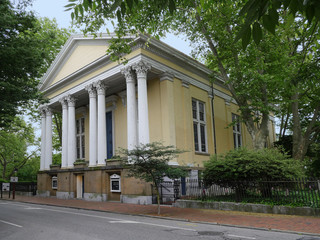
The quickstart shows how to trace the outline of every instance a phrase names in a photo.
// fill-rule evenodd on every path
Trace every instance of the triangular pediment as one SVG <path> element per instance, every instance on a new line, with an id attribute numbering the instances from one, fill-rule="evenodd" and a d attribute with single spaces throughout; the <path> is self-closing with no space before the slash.
<path id="1" fill-rule="evenodd" d="M 106 51 L 108 47 L 108 40 L 112 37 L 108 36 L 105 36 L 97 38 L 89 37 L 84 37 L 80 35 L 71 36 L 64 46 L 47 72 L 42 79 L 39 87 L 41 91 L 45 91 L 49 87 L 58 83 L 62 81 L 67 77 L 73 74 L 83 68 L 94 62 L 98 59 L 106 55 Z"/>

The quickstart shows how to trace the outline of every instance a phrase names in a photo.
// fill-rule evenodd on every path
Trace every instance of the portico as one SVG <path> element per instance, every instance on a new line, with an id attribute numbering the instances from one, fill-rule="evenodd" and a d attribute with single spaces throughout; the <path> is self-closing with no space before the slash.
<path id="1" fill-rule="evenodd" d="M 65 93 L 56 101 L 61 105 L 62 115 L 62 146 L 61 169 L 73 168 L 77 158 L 76 119 L 76 108 L 81 106 L 77 105 L 78 100 L 82 102 L 87 102 L 84 98 L 88 98 L 89 104 L 85 105 L 89 112 L 89 167 L 105 166 L 106 162 L 108 149 L 107 138 L 106 113 L 107 109 L 106 94 L 108 100 L 108 80 L 99 80 L 84 86 L 79 92 L 86 91 L 88 95 L 76 93 Z M 139 62 L 120 68 L 119 71 L 126 84 L 126 97 L 123 93 L 113 94 L 113 105 L 115 105 L 115 98 L 126 98 L 127 132 L 127 148 L 132 149 L 140 143 L 146 144 L 150 142 L 149 131 L 148 100 L 147 91 L 147 73 L 151 69 L 151 65 L 143 61 Z M 57 104 L 52 101 L 49 104 L 39 107 L 42 114 L 41 137 L 41 159 L 40 170 L 49 170 L 52 163 L 52 110 Z M 136 83 L 138 92 L 136 93 Z"/>

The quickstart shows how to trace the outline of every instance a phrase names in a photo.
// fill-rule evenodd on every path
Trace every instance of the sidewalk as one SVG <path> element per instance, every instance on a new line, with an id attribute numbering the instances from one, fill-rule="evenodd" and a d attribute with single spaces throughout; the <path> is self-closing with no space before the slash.
<path id="1" fill-rule="evenodd" d="M 179 208 L 168 206 L 161 206 L 161 217 L 197 222 L 208 222 L 214 224 L 228 225 L 235 226 L 264 229 L 269 230 L 276 230 L 292 232 L 315 234 L 320 236 L 320 217 L 307 217 L 283 215 L 263 214 L 239 212 L 225 211 L 184 208 Z M 157 205 L 144 205 L 126 204 L 115 202 L 93 202 L 73 199 L 67 200 L 52 198 L 17 196 L 14 201 L 59 206 L 94 210 L 112 212 L 135 215 L 140 215 L 157 216 Z M 1 200 L 9 200 L 5 198 Z"/>

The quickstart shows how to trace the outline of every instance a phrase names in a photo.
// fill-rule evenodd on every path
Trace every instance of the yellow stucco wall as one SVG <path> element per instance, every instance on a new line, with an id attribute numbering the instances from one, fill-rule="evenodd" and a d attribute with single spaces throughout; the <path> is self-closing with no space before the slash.
<path id="1" fill-rule="evenodd" d="M 80 46 L 76 46 L 74 50 L 64 64 L 61 69 L 52 82 L 51 85 L 59 81 L 65 77 L 80 69 L 90 63 L 106 54 L 107 46 L 105 45 L 95 45 L 97 46 L 89 45 L 78 45 Z"/>

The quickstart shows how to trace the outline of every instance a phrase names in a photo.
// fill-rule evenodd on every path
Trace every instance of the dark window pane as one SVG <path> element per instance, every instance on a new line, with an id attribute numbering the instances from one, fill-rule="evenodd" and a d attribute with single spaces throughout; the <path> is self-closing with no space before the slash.
<path id="1" fill-rule="evenodd" d="M 192 101 L 192 106 L 193 118 L 196 119 L 197 119 L 197 106 L 196 101 Z"/>
<path id="2" fill-rule="evenodd" d="M 193 124 L 194 132 L 194 137 L 195 147 L 195 151 L 199 151 L 199 147 L 198 132 L 198 128 L 196 123 Z"/>
<path id="3" fill-rule="evenodd" d="M 235 133 L 233 133 L 234 144 L 234 148 L 237 148 L 237 138 Z"/>
<path id="4" fill-rule="evenodd" d="M 206 148 L 205 137 L 205 126 L 203 125 L 200 126 L 201 140 L 201 150 L 202 152 L 206 152 Z"/>
<path id="5" fill-rule="evenodd" d="M 76 130 L 77 134 L 80 134 L 80 128 L 79 123 L 80 125 L 79 120 L 77 120 L 76 123 Z"/>
<path id="6" fill-rule="evenodd" d="M 82 158 L 85 158 L 85 138 L 84 134 L 81 138 L 82 152 Z"/>
<path id="7" fill-rule="evenodd" d="M 84 122 L 84 118 L 81 118 L 81 133 L 84 133 L 85 132 L 84 128 L 85 128 Z"/>
<path id="8" fill-rule="evenodd" d="M 119 181 L 115 181 L 113 179 L 111 183 L 112 187 L 111 185 L 112 189 L 112 190 L 117 191 L 121 190 L 120 189 Z"/>
<path id="9" fill-rule="evenodd" d="M 204 121 L 204 104 L 203 103 L 199 103 L 199 116 L 201 121 Z"/>
<path id="10" fill-rule="evenodd" d="M 238 134 L 238 147 L 241 147 L 241 136 L 242 135 Z"/>

